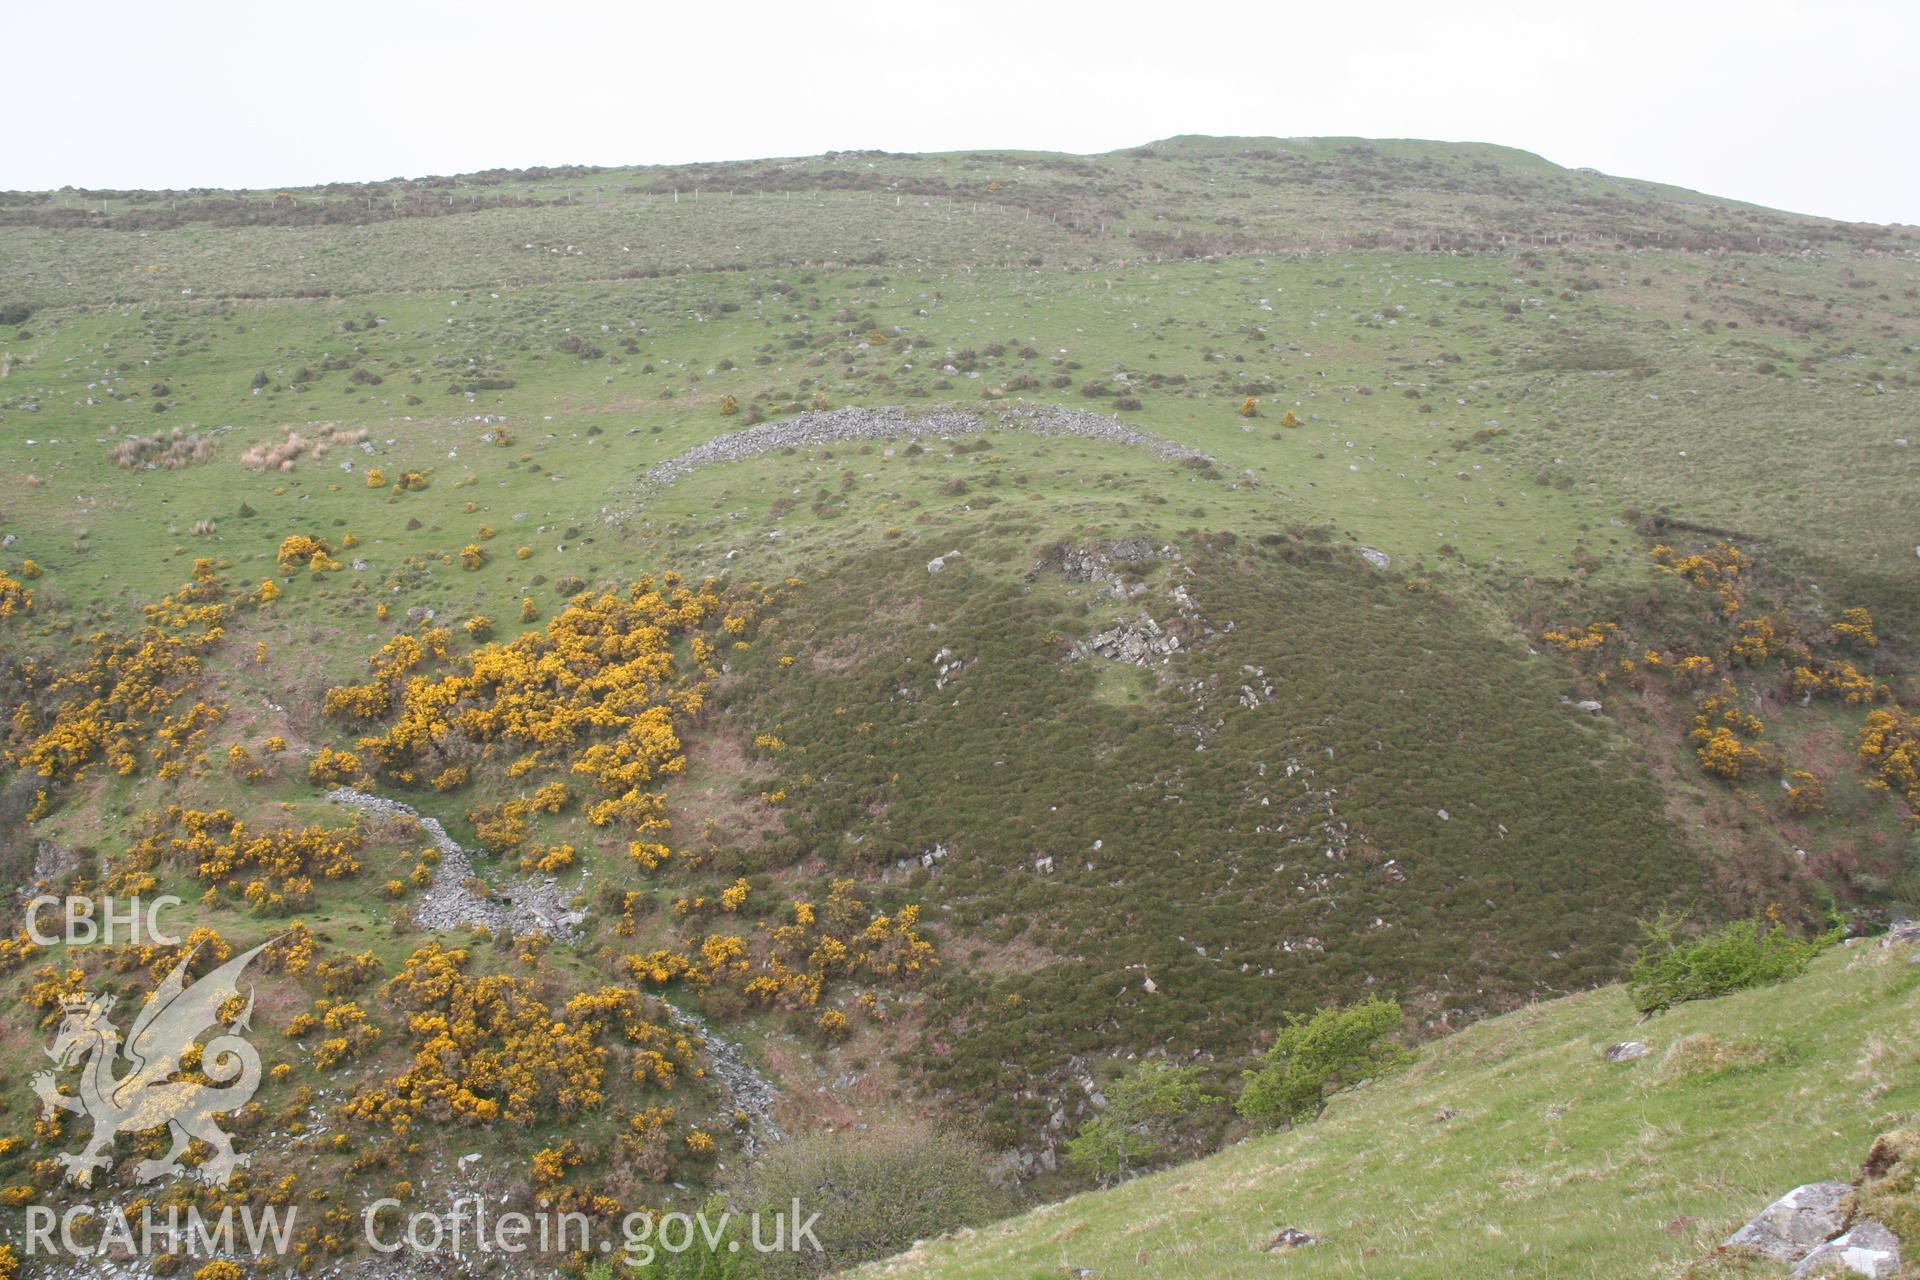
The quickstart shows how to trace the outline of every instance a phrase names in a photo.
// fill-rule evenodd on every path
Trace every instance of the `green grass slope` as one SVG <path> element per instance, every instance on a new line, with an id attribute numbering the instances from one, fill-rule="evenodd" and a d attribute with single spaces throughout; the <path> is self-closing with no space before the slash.
<path id="1" fill-rule="evenodd" d="M 1407 1073 L 1341 1097 L 1315 1125 L 1246 1142 L 1211 1158 L 1053 1205 L 862 1270 L 860 1276 L 1019 1280 L 1092 1273 L 1108 1280 L 1240 1277 L 1553 1277 L 1772 1276 L 1786 1270 L 1714 1257 L 1716 1246 L 1753 1213 L 1798 1183 L 1853 1176 L 1874 1137 L 1920 1110 L 1920 971 L 1909 954 L 1861 944 L 1825 955 L 1799 980 L 1683 1008 L 1639 1026 L 1621 989 L 1608 988 L 1520 1010 L 1432 1044 Z M 1602 1059 L 1605 1046 L 1632 1037 L 1649 1042 L 1652 1055 L 1616 1065 Z M 1314 1246 L 1268 1254 L 1265 1246 L 1286 1226 L 1315 1235 Z"/>
<path id="2" fill-rule="evenodd" d="M 1524 151 L 1489 144 L 1408 140 L 1179 137 L 1098 156 L 983 150 L 923 155 L 870 151 L 657 167 L 536 169 L 271 191 L 203 192 L 0 192 L 0 300 L 42 303 L 160 301 L 178 297 L 319 297 L 390 291 L 644 278 L 794 264 L 1091 265 L 1237 254 L 1385 250 L 1493 252 L 1529 244 L 1634 250 L 1913 252 L 1913 231 L 1813 218 L 1559 166 Z"/>
<path id="3" fill-rule="evenodd" d="M 657 948 L 694 954 L 723 929 L 766 959 L 785 926 L 845 879 L 876 913 L 919 905 L 938 968 L 783 997 L 651 976 L 775 1079 L 790 1133 L 918 1114 L 967 1120 L 1050 1196 L 1076 1187 L 1046 1164 L 1090 1110 L 1081 1080 L 1158 1050 L 1201 1062 L 1225 1085 L 1288 1011 L 1390 992 L 1417 1038 L 1617 978 L 1641 917 L 1680 904 L 1711 920 L 1772 907 L 1813 928 L 1831 905 L 1875 920 L 1920 904 L 1919 787 L 1862 768 L 1867 717 L 1920 709 L 1912 507 L 1920 281 L 1910 232 L 1805 219 L 1572 170 L 1506 148 L 1403 140 L 1177 138 L 1099 157 L 980 151 L 914 157 L 868 152 L 660 169 L 536 170 L 274 192 L 0 193 L 0 744 L 0 871 L 93 891 L 95 870 L 149 873 L 235 942 L 262 939 L 303 916 L 326 948 L 384 961 L 383 983 L 429 942 L 467 939 L 412 923 L 432 872 L 408 828 L 370 826 L 359 873 L 252 900 L 237 881 L 207 901 L 197 856 L 123 865 L 175 806 L 233 810 L 252 829 L 347 821 L 308 766 L 375 729 L 323 701 L 391 640 L 446 626 L 449 667 L 554 625 L 575 598 L 671 570 L 756 603 L 701 659 L 683 636 L 678 670 L 715 663 L 709 698 L 684 716 L 686 771 L 664 784 L 673 858 L 653 866 L 576 798 L 502 827 L 498 805 L 573 772 L 500 741 L 454 740 L 421 774 L 369 781 L 444 823 L 494 889 L 571 848 L 559 886 L 589 912 L 579 937 L 519 948 L 502 932 L 472 964 L 525 978 L 553 1008 Z M 201 563 L 239 606 L 168 704 L 104 758 L 32 775 L 71 682 Z M 697 1198 L 740 1172 L 721 1096 L 682 1086 L 677 1121 L 724 1137 L 711 1157 L 675 1138 L 682 1193 L 653 1149 L 610 1137 L 657 1089 L 615 1072 L 604 1104 L 488 1136 L 495 1191 L 520 1196 L 532 1153 L 575 1137 L 598 1148 L 567 1185 L 632 1201 Z M 324 983 L 308 974 L 264 1020 L 291 1072 L 262 1095 L 261 1124 L 398 1070 L 413 1052 L 403 1017 L 358 985 L 382 1040 L 332 1068 L 287 1029 Z M 439 1188 L 456 1131 L 410 1152 L 356 1118 L 318 1167 L 308 1139 L 261 1148 L 261 1170 L 302 1167 L 312 1196 L 349 1177 Z M 794 421 L 818 404 L 888 411 L 862 439 L 806 437 L 653 486 L 650 470 L 746 426 Z M 0 1117 L 0 1190 L 60 1198 L 20 1101 Z M 1743 558 L 1737 600 L 1656 567 L 1653 543 Z M 1017 414 L 1061 406 L 1176 448 L 1022 431 Z M 1087 650 L 1144 611 L 1182 647 L 1142 666 Z M 1745 775 L 1710 774 L 1688 735 L 1700 715 L 1740 728 Z M 85 975 L 131 996 L 153 959 L 93 951 Z M 0 1073 L 40 1058 L 39 1014 L 0 1029 Z M 328 539 L 334 571 L 278 562 L 289 535 Z M 1059 553 L 1149 546 L 1089 578 Z M 983 419 L 916 436 L 899 415 L 958 409 Z M 45 954 L 0 973 L 0 1003 L 37 985 Z M 1830 626 L 1851 607 L 1871 608 L 1877 644 Z M 216 718 L 161 727 L 201 701 Z"/>

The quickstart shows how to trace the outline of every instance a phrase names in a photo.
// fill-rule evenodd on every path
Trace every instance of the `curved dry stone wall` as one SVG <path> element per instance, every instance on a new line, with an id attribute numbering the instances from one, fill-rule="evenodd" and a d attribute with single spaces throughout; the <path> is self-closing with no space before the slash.
<path id="1" fill-rule="evenodd" d="M 840 443 L 969 435 L 992 429 L 1019 431 L 1038 435 L 1087 439 L 1144 449 L 1167 461 L 1214 463 L 1206 453 L 1141 432 L 1102 414 L 1052 405 L 1018 405 L 984 414 L 954 407 L 916 414 L 898 406 L 856 407 L 817 411 L 720 435 L 649 468 L 638 485 L 642 497 L 706 466 L 741 461 L 785 448 L 809 448 Z"/>

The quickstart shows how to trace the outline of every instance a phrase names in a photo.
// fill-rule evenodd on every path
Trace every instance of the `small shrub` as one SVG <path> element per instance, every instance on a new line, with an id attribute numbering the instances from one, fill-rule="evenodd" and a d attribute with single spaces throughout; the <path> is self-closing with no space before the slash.
<path id="1" fill-rule="evenodd" d="M 1641 949 L 1628 974 L 1627 987 L 1637 1009 L 1646 1016 L 1685 1002 L 1713 998 L 1753 987 L 1784 981 L 1802 974 L 1814 956 L 1843 936 L 1844 926 L 1810 939 L 1794 938 L 1778 920 L 1766 929 L 1762 920 L 1739 920 L 1689 942 L 1677 938 L 1683 919 L 1665 915 L 1644 925 Z"/>
<path id="2" fill-rule="evenodd" d="M 756 1169 L 752 1200 L 771 1214 L 776 1206 L 790 1208 L 794 1197 L 820 1218 L 814 1229 L 822 1250 L 763 1255 L 764 1274 L 770 1278 L 823 1275 L 902 1251 L 914 1242 L 964 1227 L 977 1226 L 1013 1211 L 1011 1196 L 990 1176 L 991 1155 L 970 1140 L 914 1127 L 817 1136 L 790 1140 L 774 1148 Z"/>
<path id="3" fill-rule="evenodd" d="M 126 469 L 155 469 L 176 470 L 206 462 L 214 457 L 215 445 L 212 437 L 175 428 L 170 432 L 158 432 L 148 437 L 130 435 L 108 452 L 108 457 L 117 465 Z"/>
<path id="4" fill-rule="evenodd" d="M 1401 1024 L 1402 1012 L 1397 1002 L 1372 998 L 1349 1008 L 1325 1007 L 1310 1016 L 1288 1014 L 1288 1025 L 1279 1032 L 1260 1069 L 1245 1072 L 1246 1085 L 1236 1107 L 1241 1115 L 1263 1125 L 1296 1125 L 1319 1116 L 1331 1094 L 1371 1076 L 1406 1063 L 1412 1055 L 1383 1039 Z"/>
<path id="5" fill-rule="evenodd" d="M 759 1254 L 749 1249 L 745 1233 L 738 1227 L 739 1215 L 730 1215 L 723 1200 L 715 1199 L 703 1207 L 706 1222 L 716 1224 L 710 1237 L 705 1229 L 695 1232 L 689 1247 L 675 1251 L 653 1248 L 649 1259 L 644 1251 L 633 1251 L 616 1263 L 598 1259 L 579 1274 L 586 1280 L 751 1280 L 765 1274 L 759 1263 Z"/>
<path id="6" fill-rule="evenodd" d="M 1194 1154 L 1193 1129 L 1222 1098 L 1204 1092 L 1198 1066 L 1176 1066 L 1161 1060 L 1140 1063 L 1106 1087 L 1107 1111 L 1084 1124 L 1065 1149 L 1068 1166 L 1100 1183 L 1112 1183 L 1144 1167 L 1176 1155 Z"/>

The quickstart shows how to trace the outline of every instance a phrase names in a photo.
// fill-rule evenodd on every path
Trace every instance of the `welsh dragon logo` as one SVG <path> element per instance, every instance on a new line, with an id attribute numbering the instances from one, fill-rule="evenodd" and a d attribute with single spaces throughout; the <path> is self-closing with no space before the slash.
<path id="1" fill-rule="evenodd" d="M 234 1152 L 231 1139 L 214 1120 L 247 1104 L 258 1087 L 262 1070 L 257 1052 L 239 1033 L 249 1030 L 254 995 L 249 987 L 244 1008 L 224 1020 L 220 1011 L 238 997 L 238 979 L 248 963 L 271 943 L 263 943 L 189 985 L 184 977 L 194 952 L 185 955 L 134 1018 L 125 1044 L 126 1072 L 113 1074 L 122 1039 L 108 1015 L 118 997 L 81 995 L 63 999 L 64 1018 L 48 1055 L 62 1071 L 83 1063 L 77 1096 L 60 1092 L 54 1071 L 40 1071 L 31 1082 L 48 1119 L 59 1109 L 81 1114 L 93 1122 L 92 1138 L 80 1153 L 59 1155 L 69 1183 L 91 1186 L 94 1170 L 112 1165 L 111 1149 L 117 1134 L 171 1127 L 172 1146 L 163 1158 L 139 1160 L 133 1172 L 141 1183 L 185 1171 L 178 1159 L 195 1137 L 212 1147 L 214 1154 L 192 1172 L 204 1182 L 224 1186 L 235 1168 L 247 1166 L 250 1157 Z M 226 1028 L 198 1050 L 198 1078 L 189 1077 L 187 1055 L 203 1032 L 224 1023 Z"/>

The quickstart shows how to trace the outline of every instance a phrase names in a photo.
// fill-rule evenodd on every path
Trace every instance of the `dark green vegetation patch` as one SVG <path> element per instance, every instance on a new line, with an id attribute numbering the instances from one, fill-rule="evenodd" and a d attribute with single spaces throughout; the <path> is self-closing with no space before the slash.
<path id="1" fill-rule="evenodd" d="M 824 861 L 904 878 L 951 944 L 923 1068 L 932 1083 L 982 1105 L 1007 1139 L 1036 1118 L 1031 1081 L 1117 1047 L 1231 1055 L 1284 1013 L 1373 989 L 1414 997 L 1433 1025 L 1607 979 L 1635 940 L 1634 920 L 1698 878 L 1697 863 L 1666 827 L 1657 790 L 1589 721 L 1556 699 L 1554 670 L 1497 641 L 1460 604 L 1406 586 L 1316 539 L 1282 536 L 1276 545 L 1196 533 L 1124 604 L 1069 598 L 1062 576 L 1041 569 L 1031 584 L 959 562 L 929 576 L 923 549 L 846 566 L 814 584 L 782 618 L 783 649 L 825 659 L 783 670 L 765 648 L 742 663 L 720 705 L 789 742 L 780 777 L 790 796 L 774 862 Z M 1144 608 L 1191 638 L 1167 662 L 1143 669 L 1073 646 Z"/>

